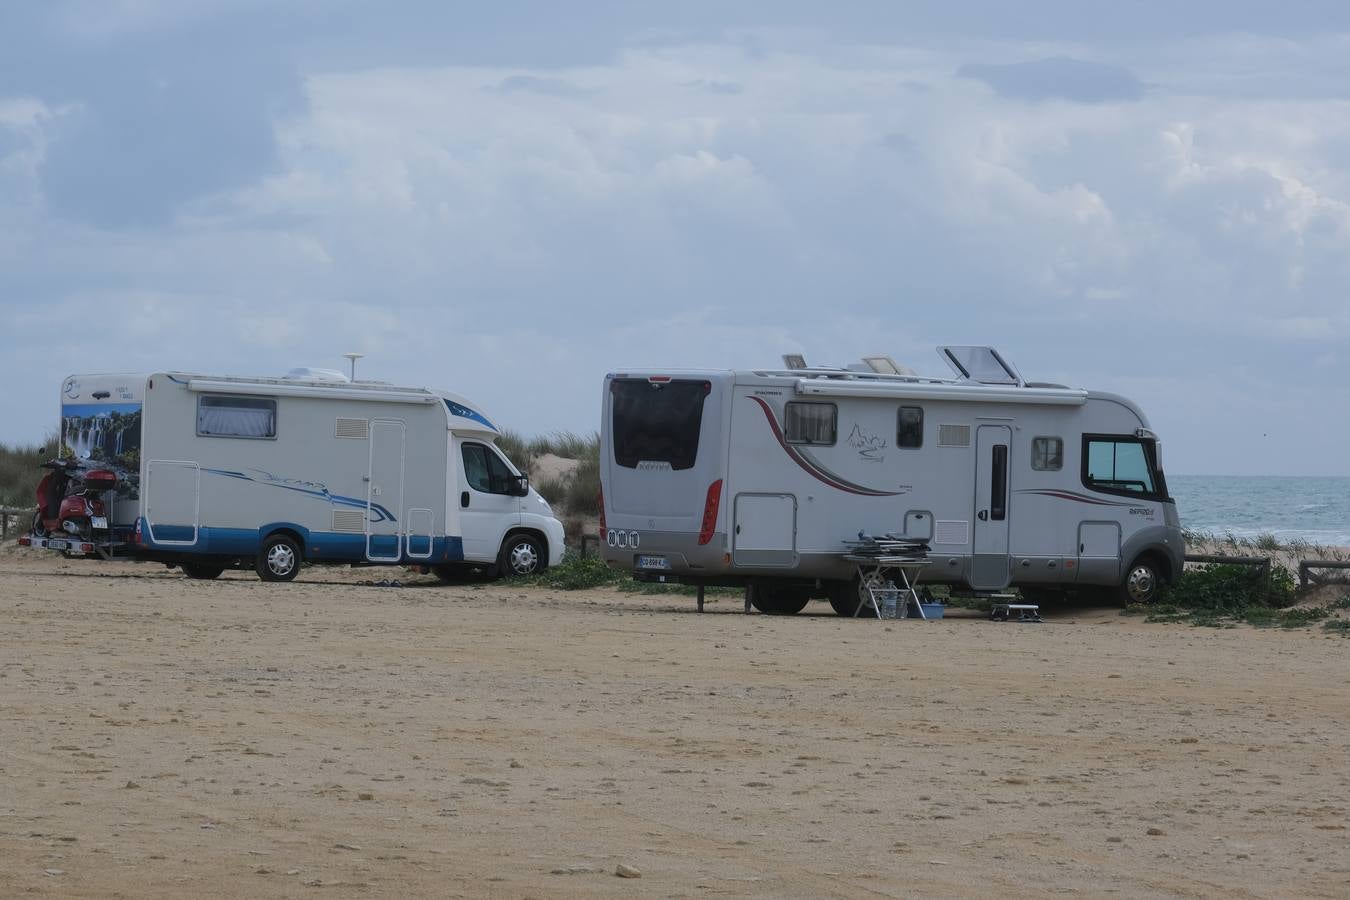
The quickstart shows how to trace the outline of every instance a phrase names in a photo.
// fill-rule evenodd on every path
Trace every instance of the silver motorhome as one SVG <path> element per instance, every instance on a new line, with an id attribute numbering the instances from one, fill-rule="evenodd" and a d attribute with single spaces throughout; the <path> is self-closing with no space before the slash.
<path id="1" fill-rule="evenodd" d="M 752 600 L 764 612 L 795 613 L 813 597 L 828 598 L 842 615 L 857 609 L 858 585 L 844 542 L 866 534 L 901 534 L 929 542 L 929 561 L 922 580 L 990 593 L 1014 586 L 1046 600 L 1069 591 L 1105 588 L 1125 600 L 1146 601 L 1182 571 L 1184 548 L 1175 505 L 1167 492 L 1157 436 L 1136 404 L 1113 394 L 1028 382 L 991 347 L 940 347 L 956 377 L 920 377 L 880 356 L 846 369 L 794 368 L 729 371 L 624 370 L 604 377 L 601 451 L 603 556 L 611 566 L 632 570 L 638 579 L 755 587 Z"/>
<path id="2" fill-rule="evenodd" d="M 419 565 L 448 577 L 462 567 L 492 568 L 508 574 L 524 574 L 561 561 L 563 527 L 528 481 L 494 445 L 499 430 L 473 402 L 450 392 L 348 380 L 339 373 L 304 370 L 285 378 L 230 377 L 173 372 L 133 375 L 77 375 L 66 379 L 62 388 L 62 453 L 118 473 L 119 483 L 109 511 L 115 548 L 122 554 L 177 564 L 191 577 L 214 578 L 226 567 L 252 564 L 264 580 L 290 580 L 303 562 Z M 33 546 L 53 544 L 35 536 Z"/>

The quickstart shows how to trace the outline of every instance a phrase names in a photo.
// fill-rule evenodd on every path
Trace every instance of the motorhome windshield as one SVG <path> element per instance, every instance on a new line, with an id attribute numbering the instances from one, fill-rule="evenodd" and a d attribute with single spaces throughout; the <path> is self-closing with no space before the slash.
<path id="1" fill-rule="evenodd" d="M 1083 437 L 1083 457 L 1082 479 L 1085 486 L 1095 491 L 1162 500 L 1168 499 L 1166 485 L 1158 460 L 1156 442 L 1150 439 L 1121 435 L 1089 435 Z"/>
<path id="2" fill-rule="evenodd" d="M 612 440 L 615 463 L 626 468 L 650 467 L 683 470 L 693 468 L 697 457 L 704 404 L 710 390 L 709 381 L 677 379 L 663 381 L 636 379 L 612 379 Z"/>

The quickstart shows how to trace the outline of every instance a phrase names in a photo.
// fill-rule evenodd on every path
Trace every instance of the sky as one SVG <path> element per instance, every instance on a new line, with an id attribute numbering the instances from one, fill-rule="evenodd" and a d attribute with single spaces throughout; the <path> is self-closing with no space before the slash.
<path id="1" fill-rule="evenodd" d="M 1331 2 L 907 2 L 495 2 L 311 0 L 76 0 L 0 4 L 0 375 L 0 441 L 40 441 L 56 424 L 60 382 L 66 374 L 160 370 L 279 375 L 296 366 L 345 368 L 344 351 L 364 352 L 358 377 L 449 388 L 476 400 L 497 421 L 526 434 L 597 431 L 603 374 L 631 367 L 762 368 L 793 352 L 826 366 L 884 353 L 925 374 L 947 374 L 933 348 L 943 344 L 993 344 L 1029 378 L 1126 394 L 1146 409 L 1172 473 L 1350 476 L 1350 4 Z"/>

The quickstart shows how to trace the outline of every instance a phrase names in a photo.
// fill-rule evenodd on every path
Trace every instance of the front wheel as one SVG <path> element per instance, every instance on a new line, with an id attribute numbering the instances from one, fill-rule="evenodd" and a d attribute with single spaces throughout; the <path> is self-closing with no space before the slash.
<path id="1" fill-rule="evenodd" d="M 1122 584 L 1116 588 L 1116 598 L 1125 605 L 1150 603 L 1157 599 L 1162 584 L 1160 574 L 1155 564 L 1150 559 L 1138 559 L 1130 566 Z"/>
<path id="2" fill-rule="evenodd" d="M 529 534 L 517 534 L 509 536 L 503 543 L 498 562 L 499 573 L 507 577 L 522 577 L 537 574 L 546 568 L 547 562 L 542 545 L 539 540 Z"/>
<path id="3" fill-rule="evenodd" d="M 270 537 L 265 541 L 260 553 L 255 562 L 255 569 L 262 580 L 272 582 L 284 582 L 293 580 L 298 573 L 301 563 L 300 551 L 296 543 L 289 536 L 278 534 Z"/>

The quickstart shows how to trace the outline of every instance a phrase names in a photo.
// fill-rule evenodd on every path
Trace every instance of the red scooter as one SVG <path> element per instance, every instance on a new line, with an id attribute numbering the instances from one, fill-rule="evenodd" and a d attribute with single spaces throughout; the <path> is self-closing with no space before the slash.
<path id="1" fill-rule="evenodd" d="M 85 541 L 106 540 L 111 536 L 106 503 L 101 495 L 114 489 L 117 482 L 116 473 L 105 469 L 83 470 L 76 459 L 56 459 L 41 465 L 51 471 L 40 480 L 36 490 L 37 509 L 32 524 L 33 535 L 43 537 L 65 533 Z"/>

